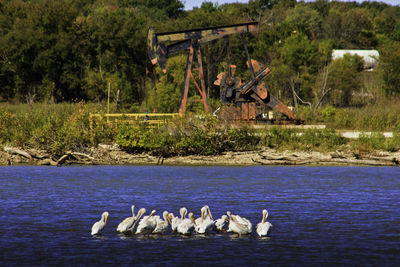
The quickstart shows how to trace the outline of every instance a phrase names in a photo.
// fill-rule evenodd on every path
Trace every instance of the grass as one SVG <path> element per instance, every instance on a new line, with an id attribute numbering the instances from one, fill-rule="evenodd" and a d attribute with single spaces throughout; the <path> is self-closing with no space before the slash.
<path id="1" fill-rule="evenodd" d="M 135 125 L 124 122 L 107 123 L 107 121 L 97 121 L 90 130 L 89 113 L 99 113 L 105 107 L 97 104 L 74 103 L 50 104 L 16 105 L 1 103 L 0 108 L 0 144 L 28 148 L 44 149 L 54 156 L 59 156 L 70 150 L 82 152 L 100 143 L 117 143 L 122 148 L 132 153 L 145 152 L 166 157 L 180 155 L 214 155 L 229 151 L 240 151 L 255 150 L 268 147 L 280 150 L 286 149 L 296 151 L 332 151 L 343 149 L 350 149 L 359 153 L 368 153 L 375 150 L 396 151 L 400 149 L 400 119 L 398 106 L 390 103 L 383 108 L 374 106 L 357 109 L 337 109 L 328 106 L 323 108 L 312 118 L 311 123 L 325 123 L 328 127 L 323 130 L 302 130 L 274 127 L 268 130 L 256 130 L 248 125 L 233 126 L 222 122 L 210 115 L 201 117 L 190 115 L 172 120 L 167 124 L 157 127 L 149 127 L 145 125 Z M 394 132 L 394 138 L 385 138 L 381 133 L 375 133 L 370 136 L 364 135 L 357 139 L 351 140 L 344 138 L 334 130 L 344 128 L 365 131 L 375 131 L 390 130 Z M 302 110 L 300 114 L 310 116 L 311 112 Z"/>
<path id="2" fill-rule="evenodd" d="M 315 123 L 322 123 L 330 127 L 338 130 L 343 129 L 347 130 L 368 131 L 395 131 L 400 129 L 400 109 L 400 104 L 398 100 L 393 100 L 391 101 L 387 100 L 379 104 L 369 105 L 358 108 L 335 108 L 331 106 L 324 106 L 315 113 L 308 108 L 301 108 L 299 112 L 300 117 L 304 118 L 308 124 Z"/>

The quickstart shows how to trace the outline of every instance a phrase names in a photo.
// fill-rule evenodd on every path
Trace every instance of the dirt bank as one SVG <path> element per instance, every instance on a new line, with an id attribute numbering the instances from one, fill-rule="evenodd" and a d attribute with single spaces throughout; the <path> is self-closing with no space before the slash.
<path id="1" fill-rule="evenodd" d="M 248 166 L 255 165 L 344 165 L 383 166 L 399 166 L 400 152 L 393 153 L 378 151 L 365 155 L 360 155 L 353 153 L 347 153 L 339 151 L 325 153 L 317 152 L 308 152 L 278 151 L 271 149 L 266 149 L 257 151 L 235 152 L 228 152 L 221 155 L 213 156 L 201 156 L 197 155 L 189 156 L 181 156 L 165 158 L 153 156 L 149 154 L 129 154 L 115 146 L 101 144 L 96 148 L 92 148 L 85 152 L 77 152 L 69 151 L 59 158 L 55 158 L 45 151 L 32 149 L 24 150 L 17 148 L 4 146 L 0 152 L 0 166 L 19 165 L 48 165 L 59 166 L 75 164 L 106 165 L 211 165 L 231 166 L 236 165 Z"/>

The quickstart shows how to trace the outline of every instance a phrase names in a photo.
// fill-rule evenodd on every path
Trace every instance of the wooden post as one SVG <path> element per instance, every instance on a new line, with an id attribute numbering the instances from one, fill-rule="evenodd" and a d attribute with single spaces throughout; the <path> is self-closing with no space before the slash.
<path id="1" fill-rule="evenodd" d="M 107 114 L 111 113 L 109 112 L 110 108 L 110 82 L 108 82 L 108 101 L 107 110 Z M 107 115 L 107 122 L 109 122 L 109 118 Z"/>

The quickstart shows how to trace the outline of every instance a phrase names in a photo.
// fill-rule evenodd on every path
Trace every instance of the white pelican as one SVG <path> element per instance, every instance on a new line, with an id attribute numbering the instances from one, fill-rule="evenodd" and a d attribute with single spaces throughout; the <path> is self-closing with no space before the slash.
<path id="1" fill-rule="evenodd" d="M 107 217 L 108 219 L 109 214 L 106 210 L 105 212 L 103 212 L 100 220 L 93 224 L 91 231 L 91 235 L 94 235 L 101 234 L 107 222 Z"/>
<path id="2" fill-rule="evenodd" d="M 140 221 L 136 231 L 136 234 L 144 234 L 144 235 L 152 233 L 156 227 L 156 222 L 153 217 L 156 211 L 155 210 L 151 210 L 153 211 L 147 216 L 143 217 Z"/>
<path id="3" fill-rule="evenodd" d="M 215 223 L 215 227 L 218 232 L 226 232 L 226 229 L 225 231 L 224 227 L 229 220 L 227 215 L 223 214 L 221 218 L 216 220 Z"/>
<path id="4" fill-rule="evenodd" d="M 125 232 L 132 227 L 135 221 L 136 216 L 134 211 L 135 207 L 133 204 L 131 207 L 132 213 L 132 217 L 128 217 L 126 218 L 118 225 L 117 230 L 119 232 Z"/>
<path id="5" fill-rule="evenodd" d="M 169 218 L 169 214 L 168 211 L 164 211 L 163 214 L 163 216 L 164 220 L 163 220 L 158 216 L 154 216 L 156 223 L 156 227 L 152 233 L 155 234 L 161 234 L 165 232 L 168 228 L 169 223 L 171 223 Z"/>
<path id="6" fill-rule="evenodd" d="M 197 218 L 195 221 L 195 231 L 198 233 L 203 234 L 208 233 L 212 231 L 214 227 L 214 221 L 211 214 L 209 207 L 207 205 L 201 208 L 201 217 Z"/>
<path id="7" fill-rule="evenodd" d="M 134 221 L 132 225 L 126 230 L 129 231 L 132 233 L 134 232 L 134 229 L 136 225 L 139 221 L 146 211 L 146 209 L 145 208 L 141 208 L 136 215 L 134 219 Z"/>
<path id="8" fill-rule="evenodd" d="M 181 217 L 180 219 L 177 215 L 175 218 L 173 213 L 168 214 L 170 215 L 171 223 L 171 228 L 173 232 L 176 232 L 177 230 L 177 226 L 181 223 L 184 218 L 184 214 L 185 216 L 187 212 L 187 209 L 185 207 L 181 207 L 183 208 L 180 208 L 180 213 Z"/>
<path id="9" fill-rule="evenodd" d="M 177 222 L 176 224 L 177 220 L 178 218 L 179 220 L 178 216 L 175 217 L 173 213 L 169 213 L 168 216 L 170 220 L 171 224 L 171 228 L 172 232 L 176 232 Z"/>
<path id="10" fill-rule="evenodd" d="M 181 222 L 177 227 L 177 232 L 184 235 L 189 235 L 194 231 L 195 227 L 195 220 L 192 212 L 190 212 L 188 216 L 190 218 L 184 218 Z M 186 216 L 186 213 L 183 215 Z"/>
<path id="11" fill-rule="evenodd" d="M 252 225 L 250 221 L 243 217 L 241 217 L 238 215 L 232 215 L 228 210 L 227 214 L 229 218 L 229 221 L 228 232 L 232 232 L 236 233 L 240 235 L 249 234 L 251 233 Z"/>
<path id="12" fill-rule="evenodd" d="M 201 208 L 201 217 L 200 217 L 195 220 L 197 225 L 199 223 L 203 220 L 205 220 L 209 219 L 213 220 L 213 218 L 210 210 L 208 205 L 206 205 Z"/>
<path id="13" fill-rule="evenodd" d="M 268 213 L 266 209 L 262 210 L 263 214 L 261 222 L 257 224 L 256 229 L 257 234 L 261 237 L 263 236 L 267 236 L 270 228 L 273 225 L 269 222 L 264 220 L 266 220 L 268 216 Z"/>

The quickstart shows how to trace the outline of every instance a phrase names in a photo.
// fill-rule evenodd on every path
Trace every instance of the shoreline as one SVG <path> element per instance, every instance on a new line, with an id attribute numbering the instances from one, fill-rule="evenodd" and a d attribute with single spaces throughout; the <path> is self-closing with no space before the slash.
<path id="1" fill-rule="evenodd" d="M 301 151 L 278 151 L 274 149 L 265 149 L 253 151 L 233 152 L 226 152 L 220 155 L 207 156 L 197 155 L 166 157 L 168 158 L 154 156 L 148 153 L 132 154 L 126 152 L 122 150 L 116 145 L 107 145 L 101 144 L 96 148 L 91 148 L 84 153 L 70 151 L 58 159 L 55 159 L 45 151 L 41 150 L 31 149 L 24 150 L 13 147 L 4 147 L 0 153 L 0 166 L 42 166 L 47 165 L 54 166 L 77 165 L 152 165 L 185 166 L 399 166 L 400 156 L 400 151 L 394 152 L 390 152 L 376 151 L 372 153 L 363 155 L 358 155 L 354 153 L 341 151 L 321 152 L 311 151 L 307 152 Z"/>

